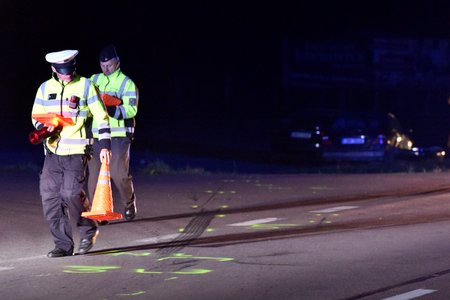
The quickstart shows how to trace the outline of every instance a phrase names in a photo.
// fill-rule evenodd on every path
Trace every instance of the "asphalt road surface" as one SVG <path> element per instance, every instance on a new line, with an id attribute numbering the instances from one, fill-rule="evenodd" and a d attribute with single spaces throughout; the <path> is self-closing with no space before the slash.
<path id="1" fill-rule="evenodd" d="M 135 174 L 138 209 L 137 218 L 131 222 L 118 220 L 101 227 L 97 243 L 87 255 L 49 259 L 45 254 L 54 247 L 42 215 L 37 174 L 31 171 L 3 170 L 0 174 L 1 190 L 0 299 L 217 299 L 396 299 L 449 299 L 450 292 L 450 174 L 445 172 L 376 174 L 242 174 L 232 173 L 164 175 L 154 176 Z M 124 209 L 113 200 L 115 213 Z"/>

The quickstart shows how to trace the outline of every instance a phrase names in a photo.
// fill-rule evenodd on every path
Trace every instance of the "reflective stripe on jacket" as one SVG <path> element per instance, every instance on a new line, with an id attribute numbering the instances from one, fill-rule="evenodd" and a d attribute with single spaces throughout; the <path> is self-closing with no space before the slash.
<path id="1" fill-rule="evenodd" d="M 107 107 L 107 111 L 110 117 L 111 137 L 123 137 L 127 136 L 132 137 L 134 133 L 135 125 L 135 117 L 137 113 L 139 99 L 138 90 L 134 82 L 127 76 L 121 72 L 120 67 L 118 69 L 108 76 L 107 76 L 102 73 L 92 75 L 91 79 L 98 88 L 101 94 L 105 93 L 112 96 L 122 99 L 122 105 Z M 97 126 L 94 120 L 93 128 L 94 136 L 97 138 L 98 134 Z"/>
<path id="2" fill-rule="evenodd" d="M 92 123 L 94 119 L 98 123 L 99 140 L 103 148 L 110 149 L 111 135 L 108 115 L 92 81 L 77 74 L 71 82 L 64 84 L 54 74 L 52 78 L 41 84 L 37 91 L 31 114 L 55 114 L 71 118 L 75 125 L 65 125 L 60 133 L 46 139 L 45 144 L 46 149 L 56 154 L 61 155 L 85 154 L 88 146 L 93 144 Z M 76 96 L 79 100 L 75 108 L 69 106 L 69 100 L 72 96 Z M 35 128 L 39 129 L 45 125 L 32 118 L 32 122 Z"/>

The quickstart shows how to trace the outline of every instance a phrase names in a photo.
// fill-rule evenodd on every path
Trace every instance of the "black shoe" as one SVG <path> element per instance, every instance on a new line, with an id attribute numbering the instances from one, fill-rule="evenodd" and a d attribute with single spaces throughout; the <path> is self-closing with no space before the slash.
<path id="1" fill-rule="evenodd" d="M 125 218 L 127 221 L 131 221 L 135 218 L 136 214 L 136 209 L 135 204 L 132 204 L 130 207 L 125 210 Z"/>
<path id="2" fill-rule="evenodd" d="M 55 248 L 47 254 L 47 257 L 52 258 L 59 257 L 72 256 L 73 254 L 73 249 L 72 249 L 68 251 L 58 248 Z"/>
<path id="3" fill-rule="evenodd" d="M 104 225 L 110 224 L 109 223 L 109 221 L 107 220 L 103 220 L 104 221 L 100 221 L 98 224 L 103 226 Z"/>
<path id="4" fill-rule="evenodd" d="M 78 254 L 82 255 L 85 254 L 94 246 L 96 238 L 97 233 L 94 237 L 81 239 L 78 251 Z"/>

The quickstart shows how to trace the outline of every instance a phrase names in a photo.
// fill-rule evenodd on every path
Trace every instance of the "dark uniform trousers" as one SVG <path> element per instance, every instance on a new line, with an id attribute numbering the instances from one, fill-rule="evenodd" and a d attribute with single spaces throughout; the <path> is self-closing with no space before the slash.
<path id="1" fill-rule="evenodd" d="M 127 137 L 113 137 L 111 140 L 111 159 L 109 164 L 111 181 L 113 190 L 117 192 L 121 203 L 125 209 L 126 209 L 133 205 L 136 199 L 134 189 L 132 178 L 129 170 L 131 138 Z M 93 149 L 93 155 L 88 164 L 89 176 L 88 183 L 89 199 L 93 200 L 101 166 L 100 158 L 100 147 L 97 139 L 95 139 Z"/>
<path id="2" fill-rule="evenodd" d="M 84 190 L 87 158 L 87 155 L 72 155 L 64 156 L 48 153 L 45 157 L 43 169 L 40 174 L 40 193 L 42 200 L 44 216 L 47 222 L 56 247 L 68 251 L 74 248 L 74 244 L 72 230 L 72 225 L 75 224 L 79 231 L 80 239 L 91 238 L 97 233 L 97 222 L 87 218 L 81 217 L 81 213 L 89 210 L 89 203 L 86 198 L 86 194 Z"/>

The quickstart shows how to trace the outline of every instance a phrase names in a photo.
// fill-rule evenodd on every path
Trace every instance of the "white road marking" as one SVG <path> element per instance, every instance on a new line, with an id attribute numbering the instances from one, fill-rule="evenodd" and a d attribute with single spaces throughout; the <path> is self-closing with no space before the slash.
<path id="1" fill-rule="evenodd" d="M 171 240 L 179 236 L 180 234 L 178 233 L 176 234 L 170 234 L 157 237 L 149 238 L 138 240 L 137 241 L 137 242 L 150 243 L 155 243 L 167 241 Z"/>
<path id="2" fill-rule="evenodd" d="M 390 298 L 385 298 L 382 300 L 406 300 L 415 298 L 428 294 L 435 292 L 436 292 L 436 290 L 422 289 L 418 289 L 413 291 L 397 295 L 398 296 L 388 297 Z"/>
<path id="3" fill-rule="evenodd" d="M 272 222 L 279 220 L 278 218 L 267 218 L 263 219 L 258 219 L 245 222 L 230 224 L 227 225 L 229 226 L 249 226 L 257 224 L 262 224 Z"/>
<path id="4" fill-rule="evenodd" d="M 14 267 L 0 267 L 0 271 L 4 271 L 14 269 Z"/>
<path id="5" fill-rule="evenodd" d="M 5 263 L 20 263 L 20 262 L 32 260 L 46 258 L 46 259 L 48 258 L 44 255 L 39 256 L 25 257 L 20 258 L 8 259 L 4 260 L 0 260 L 0 263 L 4 264 Z M 1 266 L 0 269 L 1 272 L 3 270 Z"/>
<path id="6" fill-rule="evenodd" d="M 358 208 L 358 206 L 337 206 L 339 207 L 334 207 L 326 209 L 321 210 L 309 211 L 312 213 L 328 213 L 351 209 Z"/>

